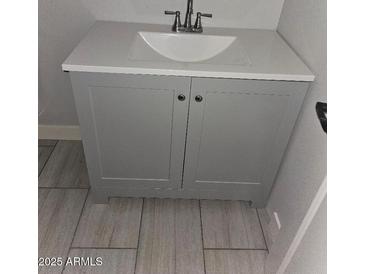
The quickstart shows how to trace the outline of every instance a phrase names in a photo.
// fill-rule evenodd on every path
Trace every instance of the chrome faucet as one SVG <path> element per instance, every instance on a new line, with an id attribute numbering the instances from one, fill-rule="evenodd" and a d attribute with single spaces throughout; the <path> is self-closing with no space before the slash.
<path id="1" fill-rule="evenodd" d="M 187 8 L 185 17 L 184 28 L 187 30 L 192 29 L 191 18 L 191 17 L 193 13 L 193 0 L 187 0 Z"/>
<path id="2" fill-rule="evenodd" d="M 212 18 L 212 14 L 198 12 L 196 18 L 195 24 L 193 26 L 192 24 L 193 4 L 193 0 L 187 0 L 187 8 L 185 17 L 185 21 L 183 25 L 181 23 L 180 15 L 180 11 L 165 11 L 166 16 L 167 15 L 175 15 L 175 19 L 172 27 L 172 31 L 177 32 L 203 33 L 203 29 L 201 21 L 201 17 L 207 17 Z"/>

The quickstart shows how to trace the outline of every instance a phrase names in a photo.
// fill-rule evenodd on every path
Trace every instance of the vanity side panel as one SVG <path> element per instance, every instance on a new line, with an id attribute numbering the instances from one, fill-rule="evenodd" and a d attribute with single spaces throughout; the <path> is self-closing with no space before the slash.
<path id="1" fill-rule="evenodd" d="M 190 78 L 182 77 L 174 77 L 93 73 L 71 72 L 71 77 L 87 163 L 93 193 L 97 196 L 113 196 L 113 189 L 126 188 L 131 191 L 166 188 L 171 189 L 176 189 L 181 186 L 188 105 L 188 99 L 179 102 L 177 95 L 182 94 L 189 99 L 190 85 Z"/>
<path id="2" fill-rule="evenodd" d="M 100 193 L 102 192 L 97 190 L 100 184 L 101 176 L 100 164 L 99 166 L 98 162 L 98 154 L 95 148 L 97 143 L 96 137 L 94 133 L 94 126 L 91 119 L 92 113 L 89 102 L 87 93 L 88 95 L 87 78 L 86 80 L 87 73 L 77 72 L 69 72 L 70 76 L 77 113 L 80 126 L 81 139 L 83 144 L 84 151 L 91 189 L 91 192 L 95 202 L 100 203 L 104 203 L 108 201 L 105 193 Z"/>

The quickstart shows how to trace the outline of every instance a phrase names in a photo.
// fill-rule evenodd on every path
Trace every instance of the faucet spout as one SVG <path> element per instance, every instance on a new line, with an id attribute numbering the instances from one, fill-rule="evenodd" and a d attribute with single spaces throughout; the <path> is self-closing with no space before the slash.
<path id="1" fill-rule="evenodd" d="M 187 0 L 187 8 L 185 17 L 185 21 L 183 25 L 181 25 L 180 20 L 180 11 L 170 11 L 166 10 L 164 14 L 171 15 L 175 15 L 175 18 L 174 23 L 172 27 L 172 31 L 175 32 L 179 32 L 198 33 L 202 33 L 203 31 L 201 20 L 202 17 L 207 17 L 211 18 L 213 14 L 207 13 L 197 12 L 196 20 L 194 25 L 192 24 L 193 4 L 193 0 Z"/>
<path id="2" fill-rule="evenodd" d="M 187 0 L 187 8 L 185 17 L 184 28 L 188 29 L 192 29 L 191 17 L 193 13 L 193 0 Z"/>

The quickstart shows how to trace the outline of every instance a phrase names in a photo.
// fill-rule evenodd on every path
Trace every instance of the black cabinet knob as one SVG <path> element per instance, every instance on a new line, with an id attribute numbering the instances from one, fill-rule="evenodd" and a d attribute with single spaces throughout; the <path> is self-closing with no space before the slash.
<path id="1" fill-rule="evenodd" d="M 180 94 L 178 96 L 178 100 L 180 101 L 184 101 L 186 97 L 184 96 L 186 95 Z"/>
<path id="2" fill-rule="evenodd" d="M 200 95 L 197 95 L 195 98 L 196 103 L 197 102 L 201 102 L 203 99 L 204 98 Z"/>

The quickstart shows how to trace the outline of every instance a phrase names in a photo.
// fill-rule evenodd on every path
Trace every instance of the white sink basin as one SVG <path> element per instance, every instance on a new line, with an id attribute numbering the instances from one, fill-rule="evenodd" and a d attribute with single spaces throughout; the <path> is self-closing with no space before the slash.
<path id="1" fill-rule="evenodd" d="M 236 40 L 235 36 L 202 35 L 198 34 L 193 34 L 181 33 L 177 34 L 173 33 L 149 32 L 138 32 L 138 34 L 148 46 L 161 55 L 174 61 L 187 62 L 200 62 L 216 56 L 224 51 Z"/>

